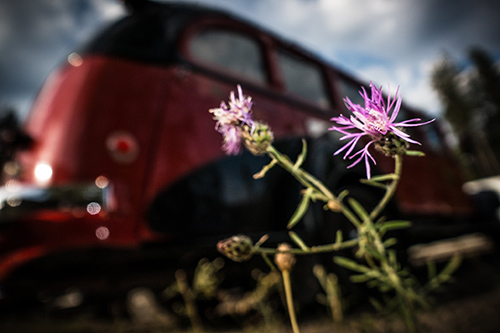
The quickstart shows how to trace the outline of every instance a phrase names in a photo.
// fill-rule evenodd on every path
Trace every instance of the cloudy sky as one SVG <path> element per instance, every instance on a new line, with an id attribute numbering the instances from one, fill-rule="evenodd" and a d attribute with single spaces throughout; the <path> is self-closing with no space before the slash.
<path id="1" fill-rule="evenodd" d="M 500 1 L 491 0 L 252 0 L 188 0 L 184 2 L 204 4 L 228 10 L 302 45 L 321 56 L 326 60 L 365 81 L 373 81 L 379 85 L 401 86 L 403 97 L 408 104 L 438 115 L 442 107 L 429 83 L 431 70 L 437 61 L 446 53 L 461 64 L 467 65 L 467 51 L 472 46 L 478 46 L 489 52 L 496 60 L 500 59 Z M 0 106 L 12 106 L 23 116 L 27 114 L 33 99 L 47 75 L 73 50 L 86 41 L 100 29 L 123 16 L 125 12 L 119 0 L 0 0 Z"/>

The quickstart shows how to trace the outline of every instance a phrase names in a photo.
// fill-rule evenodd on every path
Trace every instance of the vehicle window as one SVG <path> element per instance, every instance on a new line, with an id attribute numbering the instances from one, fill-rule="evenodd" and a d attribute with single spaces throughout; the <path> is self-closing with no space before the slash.
<path id="1" fill-rule="evenodd" d="M 364 100 L 359 93 L 361 89 L 360 85 L 356 82 L 348 80 L 344 78 L 339 78 L 341 79 L 337 82 L 339 83 L 340 95 L 342 99 L 347 96 L 354 104 L 358 104 L 364 106 Z M 365 89 L 367 89 L 366 86 Z M 369 92 L 369 90 L 366 91 Z"/>
<path id="2" fill-rule="evenodd" d="M 321 70 L 319 67 L 314 64 L 281 49 L 278 53 L 278 57 L 286 92 L 296 95 L 317 105 L 323 107 L 329 107 L 330 105 L 327 95 L 327 91 Z"/>
<path id="3" fill-rule="evenodd" d="M 204 30 L 193 37 L 189 43 L 189 52 L 192 57 L 203 62 L 217 67 L 262 83 L 266 80 L 265 68 L 261 50 L 257 41 L 247 36 L 234 32 L 222 30 Z"/>

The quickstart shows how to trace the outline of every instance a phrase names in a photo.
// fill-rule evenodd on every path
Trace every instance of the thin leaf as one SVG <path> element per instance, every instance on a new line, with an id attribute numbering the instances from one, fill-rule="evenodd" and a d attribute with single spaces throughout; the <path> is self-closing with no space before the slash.
<path id="1" fill-rule="evenodd" d="M 383 312 L 385 309 L 383 305 L 378 301 L 374 298 L 369 298 L 369 301 L 374 308 L 379 312 Z"/>
<path id="2" fill-rule="evenodd" d="M 461 256 L 457 255 L 454 255 L 449 261 L 448 263 L 439 274 L 440 275 L 445 275 L 450 276 L 460 267 L 462 260 Z"/>
<path id="3" fill-rule="evenodd" d="M 379 175 L 374 176 L 369 179 L 362 179 L 361 181 L 366 184 L 368 184 L 371 182 L 379 182 L 391 180 L 396 180 L 400 177 L 396 174 L 392 173 L 391 174 Z"/>
<path id="4" fill-rule="evenodd" d="M 356 213 L 361 219 L 363 221 L 365 221 L 369 219 L 369 217 L 368 213 L 358 201 L 353 198 L 349 198 L 348 201 L 351 206 Z"/>
<path id="5" fill-rule="evenodd" d="M 355 283 L 364 283 L 373 279 L 375 278 L 369 274 L 360 274 L 358 275 L 354 275 L 350 276 L 350 280 Z"/>
<path id="6" fill-rule="evenodd" d="M 337 197 L 337 199 L 340 203 L 349 193 L 349 192 L 346 188 L 345 190 L 341 191 Z"/>
<path id="7" fill-rule="evenodd" d="M 374 182 L 370 180 L 361 179 L 363 180 L 360 180 L 362 183 L 367 185 L 383 189 L 387 189 L 387 185 L 378 182 Z"/>
<path id="8" fill-rule="evenodd" d="M 342 243 L 343 239 L 343 234 L 341 230 L 339 230 L 341 229 L 337 230 L 335 240 L 335 244 L 339 244 Z"/>
<path id="9" fill-rule="evenodd" d="M 275 158 L 272 158 L 271 162 L 263 167 L 259 172 L 253 175 L 254 180 L 255 179 L 259 179 L 263 178 L 268 171 L 278 162 Z"/>
<path id="10" fill-rule="evenodd" d="M 290 237 L 295 243 L 297 245 L 303 250 L 309 252 L 311 251 L 310 247 L 308 247 L 302 239 L 301 239 L 299 235 L 292 231 L 290 231 L 289 234 Z"/>
<path id="11" fill-rule="evenodd" d="M 337 264 L 343 267 L 362 273 L 367 273 L 371 271 L 371 269 L 365 266 L 361 265 L 350 259 L 344 257 L 336 256 L 335 256 L 333 260 Z"/>
<path id="12" fill-rule="evenodd" d="M 394 267 L 400 266 L 399 265 L 397 261 L 396 252 L 393 250 L 389 250 L 387 251 L 388 255 L 388 259 L 390 264 Z"/>
<path id="13" fill-rule="evenodd" d="M 406 155 L 411 156 L 415 156 L 420 157 L 425 156 L 425 153 L 420 151 L 411 150 L 407 150 L 405 153 Z"/>
<path id="14" fill-rule="evenodd" d="M 267 254 L 263 253 L 261 255 L 265 263 L 269 266 L 272 271 L 277 271 L 277 269 L 274 265 L 273 263 L 269 258 Z"/>
<path id="15" fill-rule="evenodd" d="M 396 220 L 392 220 L 394 221 L 388 221 L 381 223 L 378 224 L 378 228 L 381 230 L 386 231 L 396 230 L 405 229 L 409 228 L 412 225 L 410 221 Z"/>
<path id="16" fill-rule="evenodd" d="M 395 245 L 398 242 L 396 238 L 390 238 L 386 240 L 383 243 L 384 247 L 387 248 L 388 248 Z"/>
<path id="17" fill-rule="evenodd" d="M 429 260 L 427 262 L 428 280 L 430 281 L 434 279 L 435 278 L 437 274 L 437 270 L 436 265 L 434 261 Z"/>
<path id="18" fill-rule="evenodd" d="M 269 239 L 269 235 L 267 234 L 266 234 L 262 236 L 259 240 L 254 246 L 255 249 L 258 249 L 263 243 Z"/>
<path id="19" fill-rule="evenodd" d="M 305 139 L 302 139 L 302 150 L 297 159 L 293 167 L 295 168 L 293 169 L 298 169 L 303 163 L 306 157 L 307 153 L 307 143 Z"/>
<path id="20" fill-rule="evenodd" d="M 303 195 L 303 197 L 296 210 L 290 219 L 287 228 L 290 229 L 298 223 L 302 218 L 305 214 L 309 206 L 310 198 L 307 192 Z"/>

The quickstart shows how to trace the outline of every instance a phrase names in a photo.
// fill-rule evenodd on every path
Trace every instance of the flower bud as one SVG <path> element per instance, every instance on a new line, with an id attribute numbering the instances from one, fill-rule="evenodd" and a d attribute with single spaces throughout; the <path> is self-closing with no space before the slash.
<path id="1" fill-rule="evenodd" d="M 240 262 L 247 261 L 252 257 L 253 253 L 253 245 L 252 241 L 248 236 L 242 235 L 236 235 L 231 237 L 224 240 L 218 242 L 217 247 L 218 251 L 229 258 L 235 261 Z"/>
<path id="2" fill-rule="evenodd" d="M 276 253 L 275 258 L 275 262 L 278 267 L 281 271 L 291 271 L 296 262 L 296 258 L 295 257 L 292 253 L 286 252 L 284 251 L 289 251 L 293 248 L 290 245 L 286 243 L 281 243 L 277 248 L 278 251 L 283 251 L 281 252 Z"/>
<path id="3" fill-rule="evenodd" d="M 409 146 L 408 142 L 397 136 L 392 132 L 388 132 L 378 141 L 375 144 L 376 149 L 383 153 L 386 156 L 394 156 L 405 153 Z"/>
<path id="4" fill-rule="evenodd" d="M 267 124 L 256 122 L 254 129 L 246 125 L 243 128 L 243 141 L 247 149 L 255 155 L 261 155 L 265 154 L 267 149 L 272 143 L 274 139 L 273 133 Z"/>

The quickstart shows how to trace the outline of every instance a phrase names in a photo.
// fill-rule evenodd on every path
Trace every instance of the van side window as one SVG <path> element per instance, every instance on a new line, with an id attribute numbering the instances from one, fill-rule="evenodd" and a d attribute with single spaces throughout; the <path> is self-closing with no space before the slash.
<path id="1" fill-rule="evenodd" d="M 342 98 L 347 97 L 355 104 L 358 104 L 364 106 L 365 104 L 363 97 L 359 94 L 360 88 L 360 84 L 358 84 L 358 83 L 341 77 L 338 81 L 340 91 L 340 95 Z M 365 87 L 365 88 L 370 95 L 370 91 L 369 88 Z"/>
<path id="2" fill-rule="evenodd" d="M 237 33 L 229 31 L 212 29 L 214 30 L 205 30 L 198 33 L 189 41 L 189 51 L 191 56 L 196 59 L 209 65 L 215 65 L 216 68 L 225 70 L 240 75 L 263 84 L 266 80 L 266 76 L 264 62 L 262 55 L 261 49 L 257 41 L 247 36 Z"/>
<path id="3" fill-rule="evenodd" d="M 330 105 L 321 68 L 311 62 L 307 61 L 281 49 L 278 53 L 278 58 L 286 92 L 293 94 L 324 108 L 329 107 Z"/>

